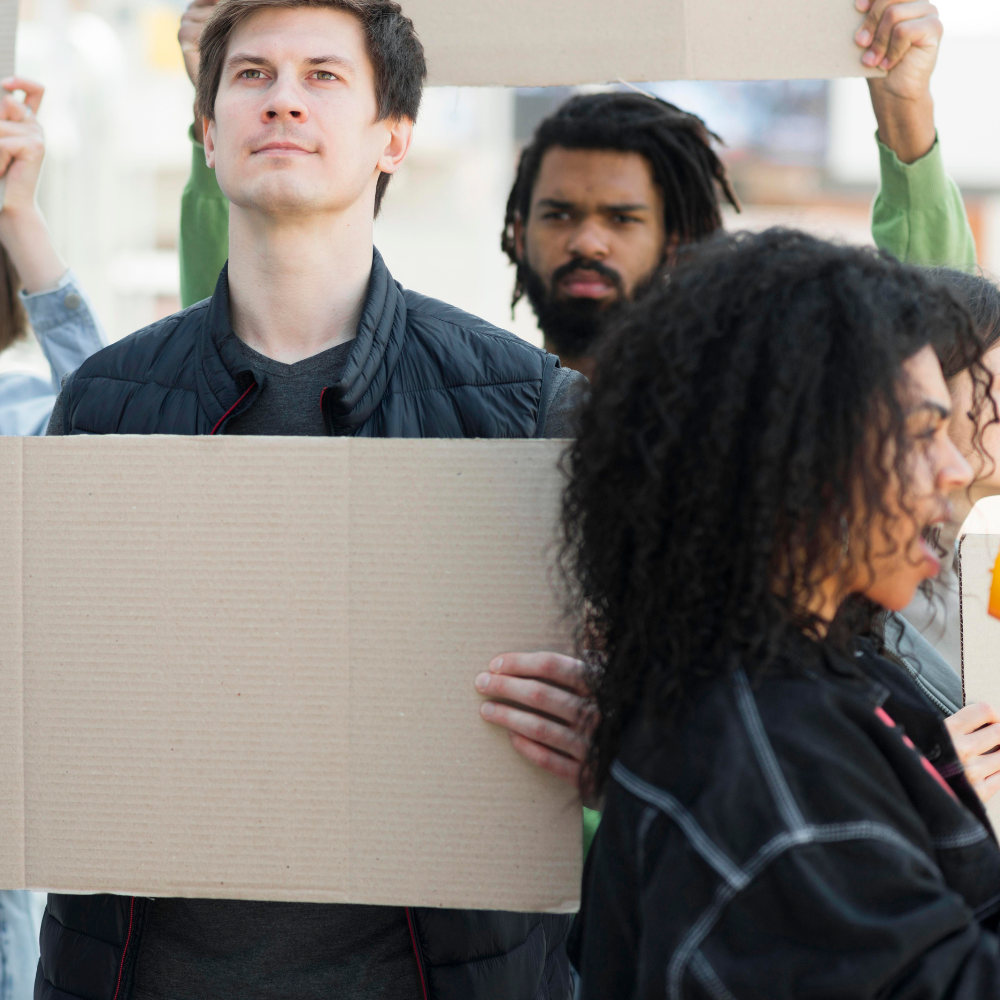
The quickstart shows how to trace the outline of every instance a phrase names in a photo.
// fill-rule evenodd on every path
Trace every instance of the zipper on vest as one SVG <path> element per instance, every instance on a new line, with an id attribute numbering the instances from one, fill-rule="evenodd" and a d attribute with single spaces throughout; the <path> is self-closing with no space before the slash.
<path id="1" fill-rule="evenodd" d="M 215 435 L 227 419 L 245 398 L 256 386 L 256 381 L 252 381 L 248 387 L 240 396 L 237 400 L 220 418 L 210 432 L 210 435 Z"/>
<path id="2" fill-rule="evenodd" d="M 405 912 L 415 958 L 417 965 L 422 994 L 422 1000 L 429 1000 L 428 992 L 424 970 L 424 966 L 415 931 L 414 923 L 410 908 L 406 907 Z"/>
<path id="3" fill-rule="evenodd" d="M 123 971 L 131 939 L 133 927 L 135 904 L 136 900 L 134 896 L 130 898 L 129 921 L 126 939 L 123 948 L 113 1000 L 118 1000 L 121 987 Z"/>

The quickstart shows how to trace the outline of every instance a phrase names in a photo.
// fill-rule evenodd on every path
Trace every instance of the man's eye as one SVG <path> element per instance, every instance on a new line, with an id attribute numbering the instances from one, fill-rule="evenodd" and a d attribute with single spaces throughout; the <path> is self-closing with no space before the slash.
<path id="1" fill-rule="evenodd" d="M 335 80 L 336 76 L 332 73 L 328 71 L 318 71 L 314 74 L 316 78 L 322 80 Z"/>
<path id="2" fill-rule="evenodd" d="M 637 217 L 629 215 L 618 214 L 618 215 L 613 216 L 613 221 L 617 224 L 638 223 L 642 221 Z"/>
<path id="3" fill-rule="evenodd" d="M 569 212 L 550 211 L 543 214 L 543 219 L 552 220 L 564 221 L 569 219 Z"/>
<path id="4" fill-rule="evenodd" d="M 263 76 L 262 72 L 258 69 L 247 69 L 240 74 L 242 78 L 251 79 L 261 79 Z"/>

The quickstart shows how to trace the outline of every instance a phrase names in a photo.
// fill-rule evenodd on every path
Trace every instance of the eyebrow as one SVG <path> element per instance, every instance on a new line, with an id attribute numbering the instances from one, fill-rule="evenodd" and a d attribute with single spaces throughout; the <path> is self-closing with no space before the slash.
<path id="1" fill-rule="evenodd" d="M 628 212 L 645 210 L 649 210 L 651 207 L 644 203 L 626 203 L 624 204 L 601 205 L 599 210 L 610 212 Z M 570 201 L 566 201 L 550 198 L 543 198 L 536 203 L 538 207 L 547 207 L 561 209 L 571 209 L 575 207 L 575 203 Z"/>
<path id="2" fill-rule="evenodd" d="M 233 67 L 240 64 L 247 64 L 260 66 L 269 65 L 271 61 L 265 57 L 249 53 L 234 53 L 226 62 L 227 67 Z M 325 55 L 307 58 L 307 64 L 315 66 L 327 64 L 333 64 L 353 68 L 355 65 L 353 61 L 345 57 L 337 55 Z"/>

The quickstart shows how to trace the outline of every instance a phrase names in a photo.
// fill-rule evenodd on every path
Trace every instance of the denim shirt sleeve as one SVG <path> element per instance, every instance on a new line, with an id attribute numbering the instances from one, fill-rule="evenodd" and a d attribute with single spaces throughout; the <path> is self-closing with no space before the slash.
<path id="1" fill-rule="evenodd" d="M 50 367 L 50 379 L 22 372 L 0 373 L 0 435 L 32 436 L 45 434 L 51 411 L 65 376 L 74 371 L 92 354 L 105 345 L 105 339 L 88 300 L 80 289 L 72 272 L 68 270 L 54 290 L 28 295 L 21 293 L 32 327 Z"/>
<path id="2" fill-rule="evenodd" d="M 72 271 L 67 271 L 55 289 L 29 295 L 22 293 L 22 299 L 37 339 L 50 365 L 53 391 L 58 393 L 64 376 L 74 371 L 91 355 L 105 346 L 106 340 L 87 298 L 80 288 Z"/>

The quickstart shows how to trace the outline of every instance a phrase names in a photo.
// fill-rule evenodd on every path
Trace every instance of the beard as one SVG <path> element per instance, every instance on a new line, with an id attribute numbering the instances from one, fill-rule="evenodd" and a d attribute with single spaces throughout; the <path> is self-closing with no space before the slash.
<path id="1" fill-rule="evenodd" d="M 628 307 L 629 302 L 624 293 L 624 282 L 618 272 L 596 261 L 577 259 L 564 264 L 553 273 L 550 286 L 525 262 L 518 264 L 518 278 L 534 310 L 538 324 L 548 344 L 561 356 L 572 358 L 590 356 L 605 333 L 619 318 Z M 596 272 L 608 280 L 619 294 L 609 303 L 587 298 L 558 297 L 552 291 L 564 277 L 576 270 L 586 270 Z M 646 286 L 652 279 L 651 275 L 642 285 Z"/>

